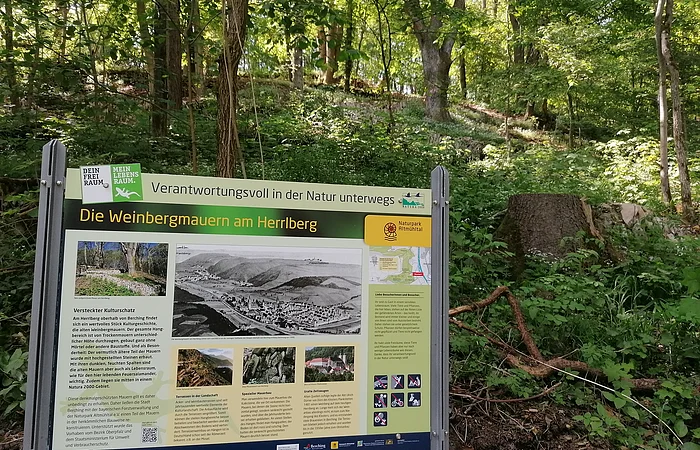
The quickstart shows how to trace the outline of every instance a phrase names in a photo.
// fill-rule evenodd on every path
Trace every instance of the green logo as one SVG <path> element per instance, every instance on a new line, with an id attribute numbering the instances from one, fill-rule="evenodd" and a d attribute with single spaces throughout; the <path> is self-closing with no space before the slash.
<path id="1" fill-rule="evenodd" d="M 424 197 L 419 193 L 411 194 L 410 192 L 402 196 L 401 203 L 402 207 L 407 208 L 425 208 Z"/>
<path id="2" fill-rule="evenodd" d="M 134 164 L 127 164 L 111 165 L 112 190 L 113 202 L 120 202 L 139 201 L 143 199 L 143 192 L 140 163 Z"/>

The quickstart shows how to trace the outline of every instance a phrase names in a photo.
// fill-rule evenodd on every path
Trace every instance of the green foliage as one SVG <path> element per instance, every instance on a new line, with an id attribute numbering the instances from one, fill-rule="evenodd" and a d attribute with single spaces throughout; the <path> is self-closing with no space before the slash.
<path id="1" fill-rule="evenodd" d="M 19 348 L 11 352 L 4 349 L 0 349 L 0 411 L 4 417 L 9 417 L 23 412 L 25 406 L 26 384 L 28 353 Z"/>
<path id="2" fill-rule="evenodd" d="M 83 296 L 135 296 L 139 294 L 125 287 L 119 285 L 111 281 L 97 278 L 83 277 L 76 282 L 76 295 Z"/>

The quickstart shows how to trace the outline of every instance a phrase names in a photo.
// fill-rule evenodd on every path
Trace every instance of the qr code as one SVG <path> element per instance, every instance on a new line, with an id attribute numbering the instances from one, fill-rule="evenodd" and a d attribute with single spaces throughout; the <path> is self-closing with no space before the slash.
<path id="1" fill-rule="evenodd" d="M 141 443 L 158 443 L 158 427 L 142 427 L 142 438 Z"/>

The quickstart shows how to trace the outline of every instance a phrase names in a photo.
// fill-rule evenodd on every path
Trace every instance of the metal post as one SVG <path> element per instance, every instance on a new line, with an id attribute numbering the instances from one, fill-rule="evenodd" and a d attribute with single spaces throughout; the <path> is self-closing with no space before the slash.
<path id="1" fill-rule="evenodd" d="M 44 450 L 50 447 L 50 428 L 52 416 L 52 403 L 53 377 L 55 370 L 55 358 L 56 330 L 60 284 L 61 257 L 63 241 L 62 215 L 66 173 L 66 147 L 57 140 L 53 140 L 43 147 L 40 186 L 39 209 L 32 306 L 30 330 L 30 345 L 23 450 Z"/>
<path id="2" fill-rule="evenodd" d="M 449 446 L 449 333 L 449 318 L 448 314 L 449 306 L 449 174 L 443 166 L 437 166 L 431 174 L 432 202 L 432 226 L 431 249 L 432 270 L 431 287 L 431 396 L 431 450 L 447 450 Z"/>

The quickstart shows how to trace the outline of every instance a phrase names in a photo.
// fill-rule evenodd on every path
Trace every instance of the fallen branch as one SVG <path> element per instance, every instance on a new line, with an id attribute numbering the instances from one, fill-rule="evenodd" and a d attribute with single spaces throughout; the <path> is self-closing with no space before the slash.
<path id="1" fill-rule="evenodd" d="M 559 371 L 572 370 L 597 377 L 608 378 L 601 369 L 594 368 L 583 362 L 557 357 L 545 360 L 527 327 L 519 302 L 506 286 L 498 286 L 486 299 L 467 305 L 460 306 L 449 310 L 450 322 L 451 323 L 474 334 L 485 338 L 492 344 L 501 349 L 505 359 L 512 367 L 516 367 L 537 378 L 545 378 Z M 452 317 L 465 312 L 469 312 L 485 308 L 494 303 L 503 296 L 505 296 L 512 310 L 516 324 L 528 354 L 521 352 L 505 342 L 498 336 L 494 337 L 495 333 L 484 333 Z M 660 387 L 660 381 L 656 379 L 628 379 L 634 390 L 654 390 Z"/>
<path id="2" fill-rule="evenodd" d="M 450 395 L 467 398 L 479 401 L 484 401 L 494 403 L 513 403 L 524 402 L 534 400 L 545 396 L 549 394 L 558 388 L 562 383 L 560 382 L 546 389 L 538 394 L 525 398 L 497 399 L 493 399 L 485 398 L 465 393 L 456 392 L 452 390 L 450 391 Z"/>

